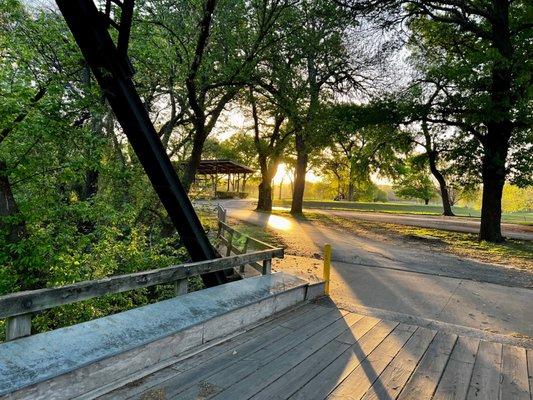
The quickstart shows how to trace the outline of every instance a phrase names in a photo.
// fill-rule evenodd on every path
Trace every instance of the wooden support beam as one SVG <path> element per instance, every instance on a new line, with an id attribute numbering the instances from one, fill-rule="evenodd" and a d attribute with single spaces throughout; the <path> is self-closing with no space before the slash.
<path id="1" fill-rule="evenodd" d="M 267 275 L 271 274 L 271 268 L 272 260 L 270 259 L 266 260 L 263 260 L 263 266 L 262 273 L 263 275 Z"/>
<path id="2" fill-rule="evenodd" d="M 14 340 L 18 338 L 31 335 L 31 314 L 23 314 L 7 318 L 6 323 L 6 341 Z"/>
<path id="3" fill-rule="evenodd" d="M 188 279 L 183 279 L 176 281 L 174 285 L 175 295 L 176 296 L 187 294 L 188 290 Z"/>

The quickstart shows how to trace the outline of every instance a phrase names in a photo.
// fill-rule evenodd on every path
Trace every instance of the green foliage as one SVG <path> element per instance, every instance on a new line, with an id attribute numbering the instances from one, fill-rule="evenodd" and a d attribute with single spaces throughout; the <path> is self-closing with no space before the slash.
<path id="1" fill-rule="evenodd" d="M 396 180 L 393 188 L 397 196 L 408 199 L 422 199 L 427 205 L 431 199 L 437 197 L 437 191 L 433 183 L 425 170 L 426 169 L 418 169 L 411 164 L 400 178 Z"/>

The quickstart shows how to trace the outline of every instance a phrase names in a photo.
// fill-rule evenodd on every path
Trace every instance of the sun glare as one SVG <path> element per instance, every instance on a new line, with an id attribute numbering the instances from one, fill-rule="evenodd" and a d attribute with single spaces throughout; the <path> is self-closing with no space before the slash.
<path id="1" fill-rule="evenodd" d="M 292 224 L 290 220 L 286 218 L 275 215 L 270 215 L 268 219 L 267 225 L 270 227 L 274 229 L 281 230 L 285 231 L 290 229 Z"/>

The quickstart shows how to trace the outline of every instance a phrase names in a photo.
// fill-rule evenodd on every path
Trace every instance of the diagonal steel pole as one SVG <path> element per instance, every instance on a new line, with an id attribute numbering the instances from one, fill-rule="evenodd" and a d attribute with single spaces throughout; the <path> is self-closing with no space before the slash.
<path id="1" fill-rule="evenodd" d="M 124 43 L 117 49 L 108 31 L 108 21 L 105 14 L 99 12 L 92 0 L 56 0 L 57 4 L 76 40 L 97 81 L 122 127 L 161 201 L 169 215 L 191 257 L 195 262 L 220 257 L 209 241 L 205 232 L 165 150 L 150 120 L 147 112 L 134 86 L 132 79 L 132 70 L 124 50 Z M 226 282 L 226 276 L 223 272 L 207 274 L 202 277 L 207 287 Z M 132 7 L 133 0 L 124 0 Z M 129 31 L 129 23 L 124 28 Z M 122 34 L 119 30 L 119 41 Z"/>

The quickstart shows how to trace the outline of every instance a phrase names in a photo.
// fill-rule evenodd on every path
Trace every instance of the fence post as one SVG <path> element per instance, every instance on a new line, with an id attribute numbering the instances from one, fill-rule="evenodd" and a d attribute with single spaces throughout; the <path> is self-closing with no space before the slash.
<path id="1" fill-rule="evenodd" d="M 245 241 L 243 248 L 243 253 L 244 255 L 247 251 L 249 243 L 249 238 L 247 235 Z M 245 265 L 241 265 L 239 270 L 241 274 L 245 272 Z"/>
<path id="2" fill-rule="evenodd" d="M 218 220 L 221 221 L 225 223 L 226 221 L 226 211 L 222 206 L 218 205 L 217 204 L 218 216 Z"/>
<path id="3" fill-rule="evenodd" d="M 272 260 L 270 259 L 266 259 L 264 260 L 263 261 L 263 267 L 262 274 L 265 275 L 271 274 L 271 268 Z"/>
<path id="4" fill-rule="evenodd" d="M 228 240 L 226 253 L 226 257 L 229 257 L 231 254 L 232 247 L 233 233 L 231 230 L 229 233 L 229 238 L 226 240 Z"/>
<path id="5" fill-rule="evenodd" d="M 324 249 L 324 255 L 323 274 L 323 278 L 325 283 L 324 290 L 325 295 L 329 295 L 330 285 L 330 281 L 331 259 L 331 245 L 329 244 L 325 244 Z"/>
<path id="6" fill-rule="evenodd" d="M 188 280 L 186 277 L 185 279 L 181 279 L 175 282 L 174 285 L 175 296 L 178 296 L 182 295 L 187 294 L 188 290 Z"/>
<path id="7" fill-rule="evenodd" d="M 6 341 L 13 340 L 22 337 L 31 335 L 31 314 L 23 314 L 7 318 L 6 323 Z"/>

